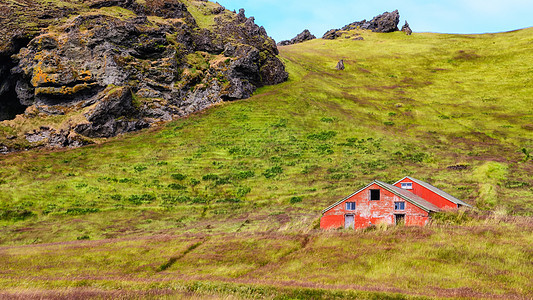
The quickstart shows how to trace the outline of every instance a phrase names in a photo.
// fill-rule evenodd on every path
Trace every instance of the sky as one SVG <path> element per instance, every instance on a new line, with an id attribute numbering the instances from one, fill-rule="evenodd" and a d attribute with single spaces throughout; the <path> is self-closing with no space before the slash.
<path id="1" fill-rule="evenodd" d="M 245 8 L 247 17 L 254 16 L 257 24 L 265 27 L 269 35 L 274 38 L 277 42 L 292 38 L 305 29 L 309 29 L 313 34 L 319 38 L 329 29 L 340 28 L 347 24 L 365 19 L 369 20 L 386 11 L 400 10 L 400 28 L 407 19 L 413 32 L 463 33 L 481 33 L 509 31 L 533 26 L 533 19 L 531 15 L 533 8 L 533 0 L 395 0 L 268 0 L 215 0 L 228 9 L 237 11 L 241 8 Z"/>

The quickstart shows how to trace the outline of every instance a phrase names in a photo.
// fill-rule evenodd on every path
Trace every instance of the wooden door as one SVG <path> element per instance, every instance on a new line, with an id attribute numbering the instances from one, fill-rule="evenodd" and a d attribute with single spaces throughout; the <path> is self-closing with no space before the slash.
<path id="1" fill-rule="evenodd" d="M 355 218 L 354 220 L 354 215 L 345 215 L 345 228 L 349 228 L 353 229 L 354 228 Z"/>

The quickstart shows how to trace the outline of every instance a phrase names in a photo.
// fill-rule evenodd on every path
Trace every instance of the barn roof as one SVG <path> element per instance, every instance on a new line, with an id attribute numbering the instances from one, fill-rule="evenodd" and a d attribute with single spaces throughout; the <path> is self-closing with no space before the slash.
<path id="1" fill-rule="evenodd" d="M 431 203 L 418 196 L 407 190 L 399 188 L 389 184 L 379 181 L 375 180 L 363 188 L 338 201 L 321 212 L 324 213 L 353 196 L 361 192 L 369 187 L 374 184 L 375 184 L 407 201 L 416 206 L 428 212 L 433 211 L 441 211 L 438 207 Z"/>
<path id="2" fill-rule="evenodd" d="M 376 180 L 375 182 L 384 189 L 388 190 L 393 193 L 420 208 L 426 211 L 440 211 L 440 209 L 435 205 L 431 203 L 417 195 L 407 190 L 399 188 L 395 186 Z"/>
<path id="3" fill-rule="evenodd" d="M 408 179 L 418 184 L 448 200 L 456 204 L 469 207 L 473 207 L 472 206 L 462 201 L 430 184 L 426 182 L 413 178 L 409 176 L 407 176 L 393 184 L 395 185 L 405 179 Z"/>

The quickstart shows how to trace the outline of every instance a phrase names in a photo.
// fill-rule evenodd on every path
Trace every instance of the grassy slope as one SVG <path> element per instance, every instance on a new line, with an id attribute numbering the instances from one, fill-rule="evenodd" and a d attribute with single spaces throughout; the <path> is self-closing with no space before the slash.
<path id="1" fill-rule="evenodd" d="M 205 112 L 155 129 L 115 139 L 101 145 L 59 152 L 33 151 L 5 156 L 0 163 L 0 202 L 2 206 L 0 264 L 4 266 L 0 285 L 20 293 L 15 287 L 48 289 L 79 287 L 85 292 L 112 290 L 121 287 L 131 291 L 227 293 L 243 296 L 287 294 L 302 298 L 307 293 L 331 293 L 348 288 L 362 290 L 448 296 L 531 295 L 533 226 L 530 217 L 493 217 L 468 221 L 461 227 L 435 225 L 424 229 L 404 228 L 366 233 L 322 233 L 314 230 L 323 208 L 375 178 L 392 182 L 407 174 L 427 180 L 481 209 L 496 208 L 500 215 L 514 214 L 530 216 L 533 212 L 532 163 L 524 153 L 533 150 L 532 71 L 533 54 L 527 50 L 533 42 L 532 29 L 508 33 L 476 36 L 418 34 L 408 37 L 400 33 L 376 34 L 361 32 L 366 41 L 341 40 L 331 41 L 318 40 L 279 49 L 292 78 L 283 85 L 263 88 L 250 100 L 223 104 Z M 345 58 L 346 71 L 333 70 L 337 60 Z M 190 280 L 199 280 L 206 285 L 192 289 Z M 455 165 L 467 166 L 463 171 L 446 168 Z M 80 247 L 97 251 L 80 255 Z M 22 245 L 74 241 L 53 245 Z M 109 240 L 80 242 L 76 239 Z M 105 267 L 109 272 L 96 271 Z"/>

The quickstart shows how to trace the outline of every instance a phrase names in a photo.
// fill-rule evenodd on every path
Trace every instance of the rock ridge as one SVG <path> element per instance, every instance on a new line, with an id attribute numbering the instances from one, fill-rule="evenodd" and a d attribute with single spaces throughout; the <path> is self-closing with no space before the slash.
<path id="1" fill-rule="evenodd" d="M 399 31 L 398 26 L 400 18 L 399 10 L 396 10 L 392 12 L 386 12 L 382 14 L 375 17 L 371 21 L 364 20 L 351 23 L 345 26 L 341 29 L 332 29 L 328 31 L 323 35 L 322 39 L 335 39 L 341 36 L 343 31 L 356 30 L 354 29 L 371 30 L 372 32 L 385 33 Z"/>
<path id="2" fill-rule="evenodd" d="M 300 43 L 311 40 L 312 40 L 317 38 L 313 35 L 311 33 L 308 29 L 306 29 L 301 33 L 297 35 L 297 36 L 290 40 L 288 40 L 282 41 L 277 44 L 279 46 L 284 46 L 291 45 L 295 44 Z"/>

